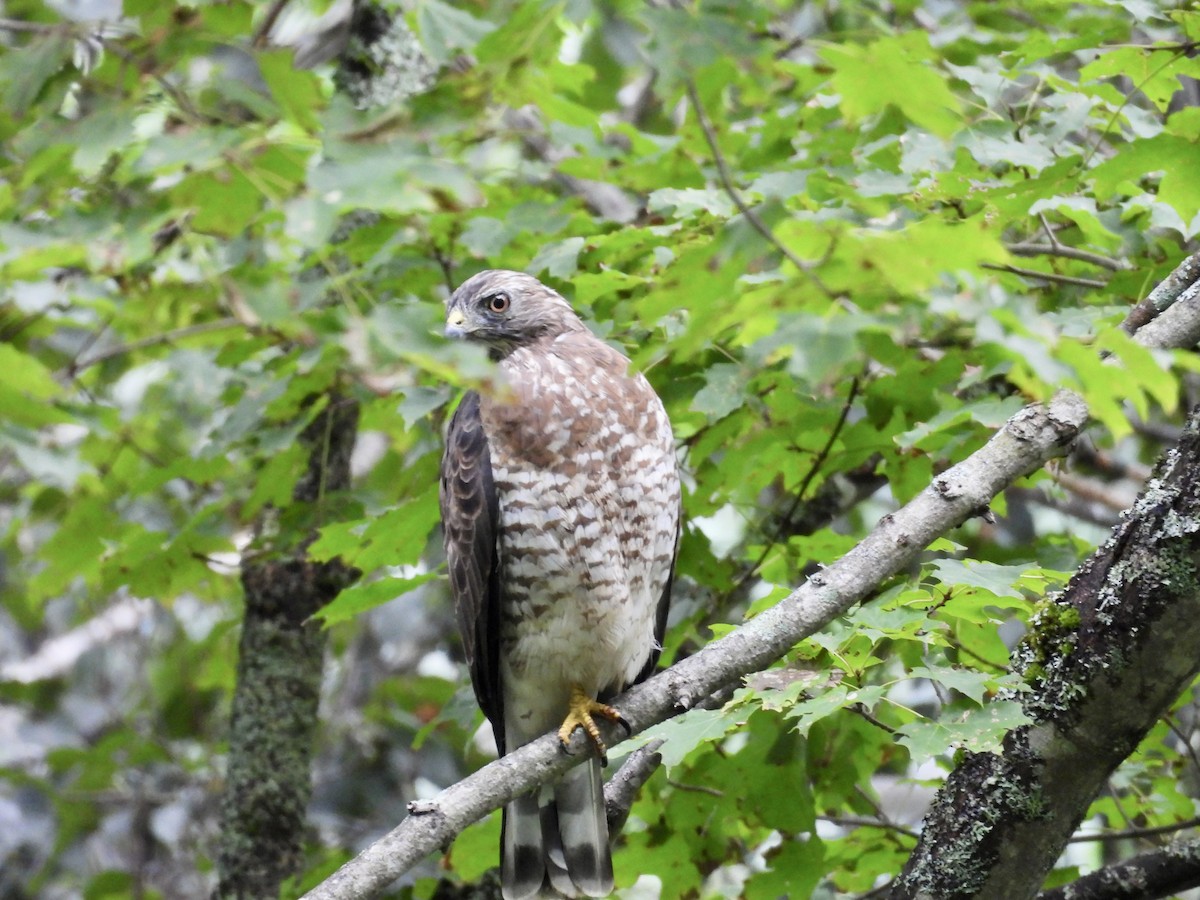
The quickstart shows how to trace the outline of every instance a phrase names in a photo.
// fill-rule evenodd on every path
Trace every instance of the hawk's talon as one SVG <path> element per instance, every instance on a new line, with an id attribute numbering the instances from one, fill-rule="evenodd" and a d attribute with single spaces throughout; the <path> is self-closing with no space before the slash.
<path id="1" fill-rule="evenodd" d="M 589 739 L 596 748 L 603 765 L 607 766 L 607 749 L 593 717 L 601 717 L 617 724 L 625 730 L 627 737 L 631 732 L 631 727 L 617 709 L 591 698 L 578 684 L 572 684 L 567 715 L 558 731 L 558 737 L 563 750 L 569 752 L 568 747 L 572 735 L 576 728 L 582 728 Z"/>

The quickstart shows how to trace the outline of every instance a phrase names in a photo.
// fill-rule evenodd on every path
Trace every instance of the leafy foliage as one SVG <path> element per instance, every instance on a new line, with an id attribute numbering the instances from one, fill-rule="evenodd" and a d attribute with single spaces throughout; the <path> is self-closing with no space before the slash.
<path id="1" fill-rule="evenodd" d="M 5 13 L 28 23 L 0 58 L 0 275 L 0 518 L 3 559 L 0 690 L 29 723 L 52 722 L 40 744 L 4 757 L 0 804 L 51 807 L 25 845 L 0 843 L 6 881 L 121 896 L 136 877 L 164 895 L 203 891 L 176 871 L 208 869 L 211 786 L 233 674 L 239 559 L 270 551 L 274 535 L 320 529 L 313 556 L 342 558 L 365 574 L 324 612 L 346 661 L 330 688 L 330 735 L 316 803 L 332 825 L 311 855 L 314 873 L 402 813 L 370 786 L 386 781 L 398 797 L 448 780 L 479 759 L 469 690 L 452 691 L 444 650 L 454 645 L 439 568 L 435 483 L 441 425 L 459 388 L 490 376 L 486 358 L 440 339 L 440 300 L 453 285 L 485 266 L 526 269 L 564 292 L 599 333 L 626 350 L 662 394 L 683 449 L 687 519 L 667 661 L 762 608 L 971 451 L 1023 403 L 1071 386 L 1089 401 L 1100 454 L 1135 469 L 1158 449 L 1134 424 L 1177 414 L 1187 362 L 1140 349 L 1113 325 L 1168 272 L 1200 228 L 1200 111 L 1182 91 L 1200 72 L 1183 43 L 1197 39 L 1200 15 L 1181 4 L 811 4 L 703 2 L 694 6 L 518 0 L 484 6 L 424 1 L 403 15 L 438 74 L 429 91 L 392 108 L 358 110 L 327 69 L 296 70 L 289 50 L 252 47 L 263 5 L 127 2 L 125 28 L 100 30 L 18 0 Z M 989 749 L 1019 718 L 1019 681 L 1004 669 L 1013 634 L 1104 532 L 1056 510 L 1064 491 L 1042 474 L 932 550 L 924 567 L 739 690 L 728 704 L 661 725 L 667 764 L 642 793 L 616 858 L 618 884 L 656 876 L 666 897 L 862 892 L 898 871 L 913 841 L 880 813 L 885 786 L 950 765 L 956 751 Z M 278 516 L 306 462 L 296 437 L 332 391 L 360 400 L 364 438 L 353 492 Z M 1164 724 L 1093 809 L 1105 823 L 1171 824 L 1194 814 L 1176 744 Z M 143 625 L 91 643 L 82 668 L 49 658 L 47 635 L 81 633 L 131 596 L 154 601 Z M 157 822 L 140 848 L 121 847 L 122 871 L 84 863 L 77 850 L 110 832 L 133 809 Z M 447 857 L 448 877 L 476 878 L 496 824 L 482 826 Z M 620 190 L 636 212 L 626 222 L 596 212 L 596 183 Z M 117 688 L 108 712 L 84 717 L 90 672 Z M 185 806 L 130 785 L 187 785 Z M 140 852 L 171 860 L 157 875 L 132 864 Z M 183 813 L 207 824 L 195 832 L 167 826 Z M 385 664 L 364 662 L 381 645 L 402 648 Z M 115 656 L 137 650 L 143 667 L 132 673 Z M 388 757 L 420 735 L 412 756 Z M 348 790 L 321 789 L 330 771 Z"/>

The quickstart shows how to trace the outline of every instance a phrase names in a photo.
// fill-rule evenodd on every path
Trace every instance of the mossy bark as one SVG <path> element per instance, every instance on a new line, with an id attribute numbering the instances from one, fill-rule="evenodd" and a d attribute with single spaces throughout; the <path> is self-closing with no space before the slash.
<path id="1" fill-rule="evenodd" d="M 1030 633 L 1014 655 L 1014 663 L 1032 689 L 1020 698 L 1034 723 L 1008 735 L 1001 753 L 972 754 L 953 772 L 928 813 L 919 844 L 891 892 L 891 898 L 991 898 L 1013 900 L 1035 896 L 1067 840 L 1114 769 L 1125 759 L 1200 669 L 1200 410 L 1193 411 L 1179 446 L 1164 455 L 1150 484 L 1107 542 L 1083 566 L 1060 597 L 1032 622 Z"/>
<path id="2" fill-rule="evenodd" d="M 227 779 L 222 805 L 222 825 L 218 858 L 220 898 L 266 898 L 278 896 L 280 883 L 300 869 L 306 808 L 311 794 L 310 765 L 315 734 L 326 637 L 319 625 L 308 620 L 357 575 L 338 561 L 320 563 L 307 559 L 306 548 L 311 536 L 305 535 L 292 547 L 276 547 L 243 564 L 242 577 L 246 607 L 240 644 L 236 687 L 232 708 Z M 349 460 L 357 432 L 358 405 L 334 396 L 300 436 L 309 451 L 308 466 L 292 493 L 297 504 L 319 504 L 331 493 L 349 487 Z"/>

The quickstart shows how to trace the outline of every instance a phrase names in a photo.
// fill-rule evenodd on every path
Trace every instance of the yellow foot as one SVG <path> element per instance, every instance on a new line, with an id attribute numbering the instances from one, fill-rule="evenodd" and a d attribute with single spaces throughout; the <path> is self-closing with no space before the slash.
<path id="1" fill-rule="evenodd" d="M 606 747 L 593 717 L 601 717 L 620 725 L 629 734 L 630 726 L 617 709 L 591 698 L 578 684 L 572 684 L 568 712 L 558 732 L 560 743 L 565 751 L 575 729 L 581 727 L 598 750 L 602 763 L 607 766 Z"/>

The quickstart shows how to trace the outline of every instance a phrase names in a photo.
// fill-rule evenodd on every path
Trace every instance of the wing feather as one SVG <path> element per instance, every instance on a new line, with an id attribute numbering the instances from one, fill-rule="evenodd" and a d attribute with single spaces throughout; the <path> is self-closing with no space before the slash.
<path id="1" fill-rule="evenodd" d="M 628 686 L 641 683 L 653 674 L 661 654 L 661 649 L 666 630 L 681 532 L 682 526 L 682 511 L 677 512 L 675 541 L 671 559 L 667 572 L 667 579 L 657 605 L 654 630 L 655 646 L 642 669 Z"/>
<path id="2" fill-rule="evenodd" d="M 466 393 L 450 421 L 441 468 L 440 501 L 451 589 L 458 624 L 477 701 L 492 725 L 501 755 L 504 751 L 503 714 L 498 665 L 499 608 L 498 537 L 498 499 L 493 480 L 490 449 L 480 416 L 480 396 L 473 391 Z"/>

